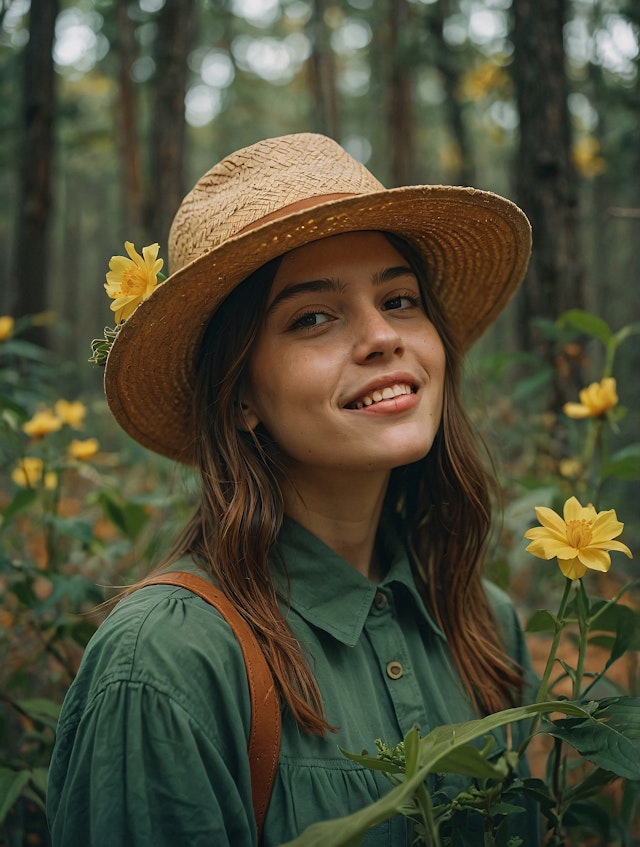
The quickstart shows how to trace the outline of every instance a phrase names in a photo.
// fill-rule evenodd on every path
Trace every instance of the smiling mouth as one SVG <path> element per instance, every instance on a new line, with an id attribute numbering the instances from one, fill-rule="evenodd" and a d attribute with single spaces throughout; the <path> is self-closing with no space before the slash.
<path id="1" fill-rule="evenodd" d="M 348 404 L 344 408 L 358 410 L 370 406 L 385 400 L 390 400 L 400 396 L 416 393 L 417 387 L 406 383 L 398 383 L 372 392 L 362 396 Z"/>

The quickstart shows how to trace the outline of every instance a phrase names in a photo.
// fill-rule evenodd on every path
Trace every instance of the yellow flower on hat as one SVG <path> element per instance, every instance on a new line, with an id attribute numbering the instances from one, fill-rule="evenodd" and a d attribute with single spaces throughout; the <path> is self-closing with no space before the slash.
<path id="1" fill-rule="evenodd" d="M 38 412 L 28 421 L 23 424 L 22 429 L 29 436 L 33 438 L 42 438 L 51 433 L 60 430 L 64 421 L 49 409 L 45 409 Z"/>
<path id="2" fill-rule="evenodd" d="M 563 408 L 563 413 L 570 417 L 577 419 L 591 417 L 600 417 L 617 405 L 618 399 L 615 378 L 608 377 L 591 384 L 579 392 L 580 403 L 566 403 Z"/>
<path id="3" fill-rule="evenodd" d="M 12 336 L 14 327 L 14 321 L 13 317 L 9 316 L 0 316 L 0 343 L 8 340 Z"/>
<path id="4" fill-rule="evenodd" d="M 64 423 L 76 429 L 80 428 L 86 415 L 86 407 L 81 401 L 68 401 L 60 398 L 54 405 L 55 412 L 62 421 Z"/>
<path id="5" fill-rule="evenodd" d="M 163 260 L 157 258 L 159 250 L 158 242 L 144 247 L 141 255 L 136 251 L 133 242 L 125 242 L 125 248 L 129 257 L 121 256 L 113 256 L 109 263 L 110 270 L 106 275 L 105 289 L 107 293 L 114 301 L 111 305 L 111 310 L 115 312 L 115 318 L 117 323 L 124 321 L 132 314 L 140 303 L 148 298 L 158 283 L 158 275 L 164 264 Z"/>
<path id="6" fill-rule="evenodd" d="M 69 457 L 81 461 L 85 461 L 93 457 L 99 451 L 99 443 L 97 439 L 93 438 L 89 438 L 83 440 L 73 439 L 68 446 L 67 451 Z"/>
<path id="7" fill-rule="evenodd" d="M 25 457 L 18 462 L 12 473 L 12 479 L 17 486 L 28 488 L 36 488 L 42 484 L 46 490 L 53 490 L 57 484 L 57 474 L 51 471 L 45 473 L 42 459 L 35 457 Z"/>
<path id="8" fill-rule="evenodd" d="M 532 555 L 545 559 L 557 558 L 559 567 L 566 578 L 573 580 L 581 578 L 588 569 L 604 572 L 608 571 L 611 563 L 609 550 L 617 550 L 624 553 L 631 559 L 632 555 L 628 547 L 622 543 L 613 539 L 622 532 L 624 524 L 618 521 L 615 510 L 597 512 L 591 503 L 584 508 L 574 496 L 565 501 L 563 512 L 564 519 L 551 509 L 546 507 L 536 507 L 535 512 L 541 526 L 530 529 L 523 536 L 532 542 L 526 548 Z"/>

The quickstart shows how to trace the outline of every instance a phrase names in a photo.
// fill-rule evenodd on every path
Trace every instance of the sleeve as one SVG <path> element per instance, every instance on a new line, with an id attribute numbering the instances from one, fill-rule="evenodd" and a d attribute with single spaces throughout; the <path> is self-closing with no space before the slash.
<path id="1" fill-rule="evenodd" d="M 216 651 L 222 658 L 203 667 L 194 645 L 186 645 L 181 637 L 184 627 L 174 627 L 170 639 L 162 640 L 162 649 L 144 649 L 134 668 L 126 673 L 112 670 L 117 661 L 109 657 L 106 672 L 99 665 L 114 643 L 105 639 L 88 659 L 88 667 L 80 672 L 64 706 L 50 769 L 47 807 L 53 847 L 149 847 L 175 847 L 182 844 L 191 847 L 256 847 L 256 828 L 252 806 L 244 708 L 237 696 L 237 678 L 245 669 L 229 659 L 235 644 Z M 206 631 L 196 627 L 194 635 L 202 642 Z M 136 644 L 145 639 L 137 635 Z"/>

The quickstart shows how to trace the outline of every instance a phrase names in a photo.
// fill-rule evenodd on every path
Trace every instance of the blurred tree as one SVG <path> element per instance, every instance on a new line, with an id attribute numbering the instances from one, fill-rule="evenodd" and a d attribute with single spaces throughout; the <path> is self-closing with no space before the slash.
<path id="1" fill-rule="evenodd" d="M 408 0 L 389 0 L 387 6 L 388 20 L 390 73 L 386 91 L 387 115 L 391 169 L 391 177 L 393 185 L 406 185 L 414 182 L 415 164 L 415 125 L 414 106 L 415 48 L 412 43 L 416 38 L 409 25 L 410 13 Z"/>
<path id="2" fill-rule="evenodd" d="M 119 86 L 118 113 L 119 119 L 115 122 L 118 129 L 118 143 L 121 162 L 123 209 L 123 224 L 126 230 L 128 239 L 137 242 L 143 238 L 144 219 L 143 214 L 143 178 L 141 163 L 138 118 L 139 112 L 136 105 L 136 86 L 133 80 L 132 71 L 137 56 L 134 23 L 132 15 L 133 0 L 116 0 L 116 34 L 114 48 L 118 55 L 118 80 Z"/>
<path id="3" fill-rule="evenodd" d="M 523 349 L 538 351 L 546 361 L 553 361 L 554 350 L 548 339 L 535 335 L 531 316 L 553 320 L 569 308 L 583 308 L 583 271 L 579 241 L 578 180 L 572 161 L 571 131 L 567 99 L 569 91 L 565 69 L 563 30 L 566 19 L 566 0 L 514 0 L 514 50 L 513 71 L 520 123 L 520 132 L 516 171 L 516 198 L 531 220 L 534 234 L 534 248 L 526 281 L 519 294 L 518 327 L 517 336 Z M 570 382 L 555 386 L 554 406 L 559 407 L 578 387 Z"/>
<path id="4" fill-rule="evenodd" d="M 313 102 L 315 107 L 312 111 L 315 131 L 339 140 L 340 136 L 340 119 L 336 81 L 336 71 L 335 56 L 331 46 L 326 20 L 327 10 L 327 0 L 311 0 L 311 13 L 307 27 L 307 31 L 311 46 L 311 51 L 308 63 L 309 79 Z"/>
<path id="5" fill-rule="evenodd" d="M 444 108 L 447 122 L 457 153 L 455 160 L 457 166 L 451 177 L 452 183 L 460 185 L 472 185 L 474 181 L 474 172 L 472 146 L 470 142 L 468 129 L 464 119 L 462 105 L 459 94 L 461 77 L 461 62 L 464 58 L 460 51 L 455 51 L 446 42 L 444 36 L 445 20 L 451 13 L 449 0 L 438 0 L 427 9 L 426 24 L 433 50 L 432 61 L 440 76 L 445 95 Z"/>
<path id="6" fill-rule="evenodd" d="M 150 147 L 150 179 L 147 198 L 148 231 L 153 234 L 153 239 L 163 245 L 167 243 L 169 229 L 175 212 L 185 193 L 185 142 L 186 138 L 185 97 L 189 72 L 189 55 L 193 45 L 196 10 L 195 0 L 166 0 L 157 17 L 157 32 L 154 55 L 155 71 L 152 83 L 154 102 L 154 111 L 149 141 Z"/>
<path id="7" fill-rule="evenodd" d="M 18 148 L 19 166 L 19 178 L 12 278 L 14 297 L 13 312 L 16 317 L 44 311 L 48 305 L 47 290 L 49 263 L 47 234 L 50 216 L 54 136 L 55 84 L 53 52 L 55 24 L 59 9 L 59 0 L 31 0 L 29 19 L 29 38 L 23 52 L 23 69 L 21 107 L 21 143 Z M 29 339 L 45 347 L 49 344 L 46 327 L 39 325 L 29 329 Z"/>

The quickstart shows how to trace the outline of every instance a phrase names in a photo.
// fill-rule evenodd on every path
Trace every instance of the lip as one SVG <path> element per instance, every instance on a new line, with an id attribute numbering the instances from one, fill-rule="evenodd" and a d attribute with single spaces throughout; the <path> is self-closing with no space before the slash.
<path id="1" fill-rule="evenodd" d="M 363 410 L 357 410 L 347 409 L 348 406 L 367 394 L 372 394 L 374 391 L 383 389 L 398 384 L 407 384 L 413 387 L 413 393 L 410 395 L 400 395 L 408 398 L 415 397 L 420 387 L 414 375 L 404 372 L 397 372 L 395 373 L 381 375 L 370 381 L 364 385 L 345 402 L 343 407 L 349 411 L 359 411 L 372 410 L 376 404 Z M 390 403 L 393 401 L 380 401 L 380 404 Z"/>

